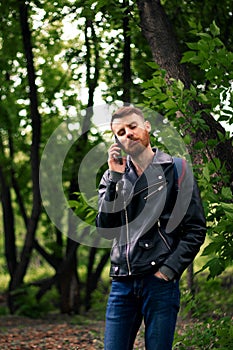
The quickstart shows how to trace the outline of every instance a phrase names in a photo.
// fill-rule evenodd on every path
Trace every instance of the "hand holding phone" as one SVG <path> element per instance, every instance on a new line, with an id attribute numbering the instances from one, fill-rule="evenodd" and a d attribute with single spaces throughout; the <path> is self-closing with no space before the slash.
<path id="1" fill-rule="evenodd" d="M 117 137 L 115 135 L 115 143 L 112 144 L 109 149 L 108 154 L 108 160 L 109 170 L 115 171 L 120 173 L 124 173 L 125 171 L 126 159 L 127 158 L 123 156 L 121 150 L 123 148 Z"/>
<path id="2" fill-rule="evenodd" d="M 120 153 L 118 157 L 117 158 L 118 161 L 120 165 L 123 165 L 122 153 L 120 150 Z M 116 135 L 115 136 L 115 141 L 121 149 L 121 147 L 122 147 L 120 142 L 119 141 Z"/>

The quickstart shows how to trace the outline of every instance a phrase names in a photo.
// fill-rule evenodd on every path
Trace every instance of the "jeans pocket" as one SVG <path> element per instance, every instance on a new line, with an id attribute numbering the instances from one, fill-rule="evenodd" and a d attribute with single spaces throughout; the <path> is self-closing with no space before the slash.
<path id="1" fill-rule="evenodd" d="M 171 282 L 170 280 L 166 280 L 157 276 L 154 274 L 153 273 L 153 277 L 157 280 L 162 283 L 166 283 L 167 284 Z"/>

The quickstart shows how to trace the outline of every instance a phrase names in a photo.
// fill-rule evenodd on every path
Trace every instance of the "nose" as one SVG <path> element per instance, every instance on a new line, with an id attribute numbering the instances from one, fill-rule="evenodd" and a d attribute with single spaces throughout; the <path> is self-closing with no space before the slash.
<path id="1" fill-rule="evenodd" d="M 126 137 L 130 139 L 133 137 L 133 133 L 131 129 L 129 128 L 127 128 L 126 131 Z"/>

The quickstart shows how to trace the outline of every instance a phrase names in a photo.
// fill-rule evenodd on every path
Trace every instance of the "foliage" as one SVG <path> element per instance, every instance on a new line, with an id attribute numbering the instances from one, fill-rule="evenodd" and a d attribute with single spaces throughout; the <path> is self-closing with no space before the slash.
<path id="1" fill-rule="evenodd" d="M 88 224 L 90 225 L 94 225 L 95 223 L 95 219 L 97 212 L 93 207 L 88 204 L 88 202 L 91 204 L 91 202 L 95 203 L 96 201 L 96 197 L 93 198 L 88 201 L 85 197 L 83 193 L 77 192 L 73 193 L 77 196 L 77 200 L 71 200 L 69 201 L 69 205 L 74 208 L 75 208 L 75 213 L 84 221 Z"/>
<path id="2" fill-rule="evenodd" d="M 207 319 L 206 321 L 202 322 L 196 322 L 196 323 L 186 327 L 184 334 L 176 336 L 174 345 L 173 349 L 186 350 L 194 350 L 199 349 L 203 350 L 212 349 L 217 349 L 226 350 L 231 348 L 233 343 L 233 328 L 230 317 L 224 317 L 218 320 Z"/>
<path id="3" fill-rule="evenodd" d="M 231 274 L 231 270 L 228 270 L 218 279 L 206 281 L 206 276 L 200 274 L 198 277 L 198 285 L 195 296 L 191 295 L 186 289 L 184 285 L 182 286 L 181 293 L 182 306 L 181 307 L 181 324 L 185 323 L 185 327 L 179 327 L 175 334 L 174 345 L 174 349 L 190 350 L 203 349 L 219 349 L 223 350 L 231 348 L 233 343 L 233 327 L 231 322 L 232 312 L 232 290 L 233 288 Z M 189 319 L 190 311 L 192 315 L 192 320 L 188 321 Z"/>
<path id="4" fill-rule="evenodd" d="M 209 29 L 209 33 L 202 32 L 199 24 L 193 28 L 191 33 L 197 36 L 197 41 L 187 44 L 190 50 L 183 54 L 182 62 L 188 62 L 197 65 L 205 77 L 206 83 L 198 86 L 191 85 L 188 90 L 181 81 L 171 80 L 169 85 L 165 79 L 165 71 L 159 69 L 155 63 L 148 63 L 154 69 L 153 78 L 143 84 L 145 98 L 144 103 L 148 106 L 155 109 L 162 115 L 167 118 L 180 130 L 185 143 L 189 146 L 192 140 L 190 135 L 185 133 L 186 128 L 191 126 L 191 131 L 202 130 L 208 128 L 201 114 L 206 113 L 215 117 L 220 121 L 226 121 L 230 126 L 233 122 L 233 114 L 232 108 L 226 107 L 228 99 L 232 96 L 232 88 L 231 83 L 233 76 L 233 53 L 227 50 L 223 43 L 219 38 L 220 31 L 214 22 Z M 219 139 L 200 142 L 191 145 L 196 152 L 202 153 L 203 163 L 193 168 L 197 177 L 203 200 L 208 223 L 208 233 L 212 241 L 205 249 L 203 254 L 208 256 L 209 260 L 202 269 L 209 269 L 209 278 L 217 276 L 225 270 L 233 261 L 233 246 L 232 239 L 233 217 L 233 211 L 232 194 L 230 186 L 229 175 L 226 170 L 225 165 L 221 163 L 219 159 L 208 159 L 205 154 L 219 142 L 229 139 L 230 135 L 226 131 L 225 135 L 219 132 Z M 195 114 L 192 108 L 191 104 L 195 99 L 201 108 Z"/>
<path id="5" fill-rule="evenodd" d="M 233 28 L 230 24 L 232 20 L 232 4 L 231 0 L 224 0 L 220 2 L 217 2 L 213 0 L 191 0 L 187 2 L 186 0 L 172 0 L 174 1 L 163 0 L 161 2 L 164 6 L 166 12 L 172 24 L 182 51 L 183 53 L 186 49 L 186 43 L 193 40 L 191 32 L 190 34 L 190 23 L 200 23 L 205 32 L 208 32 L 210 24 L 214 21 L 221 30 L 220 39 L 230 51 L 232 47 Z M 195 73 L 195 80 L 199 83 L 203 83 L 203 73 L 193 65 L 189 65 L 189 70 L 191 70 L 193 77 Z"/>
<path id="6" fill-rule="evenodd" d="M 19 315 L 23 315 L 32 318 L 36 318 L 41 317 L 45 315 L 54 310 L 56 307 L 55 303 L 58 298 L 56 290 L 53 290 L 45 296 L 38 301 L 37 294 L 39 289 L 35 286 L 24 285 L 11 293 L 17 296 L 17 302 L 18 306 L 16 314 Z M 50 301 L 53 300 L 53 302 Z"/>
<path id="7" fill-rule="evenodd" d="M 232 94 L 232 88 L 231 83 L 233 76 L 233 53 L 227 50 L 224 45 L 218 37 L 219 33 L 219 29 L 214 22 L 210 27 L 210 33 L 202 33 L 200 26 L 194 26 L 191 32 L 200 38 L 197 42 L 187 43 L 188 47 L 192 49 L 183 54 L 182 63 L 189 62 L 198 66 L 205 76 L 202 84 L 197 86 L 191 85 L 189 89 L 185 89 L 184 84 L 180 81 L 171 80 L 168 85 L 165 79 L 166 71 L 160 70 L 158 65 L 153 62 L 148 64 L 154 69 L 153 78 L 142 84 L 145 90 L 143 93 L 147 100 L 143 100 L 145 104 L 153 107 L 165 117 L 174 122 L 178 129 L 183 128 L 187 119 L 188 119 L 195 131 L 196 129 L 208 128 L 202 117 L 202 113 L 205 112 L 213 115 L 220 121 L 226 121 L 229 125 L 233 124 L 232 110 L 227 105 L 229 99 Z M 193 110 L 190 105 L 191 100 L 196 100 L 202 108 L 193 115 Z M 209 145 L 214 146 L 214 142 L 219 142 L 216 140 L 208 140 Z M 196 145 L 197 149 L 205 145 Z M 179 110 L 180 118 L 176 117 Z M 187 136 L 186 143 L 190 141 Z"/>
<path id="8" fill-rule="evenodd" d="M 190 314 L 196 319 L 203 321 L 211 316 L 214 319 L 218 319 L 224 316 L 231 316 L 233 299 L 232 288 L 233 290 L 232 268 L 228 268 L 222 275 L 214 279 L 206 280 L 207 275 L 206 272 L 198 274 L 195 280 L 195 290 L 194 294 L 189 291 L 183 279 L 181 281 L 181 317 L 185 318 L 190 316 Z"/>
<path id="9" fill-rule="evenodd" d="M 89 69 L 96 67 L 93 51 L 98 50 L 98 42 L 94 42 L 91 36 L 88 44 L 87 36 L 82 35 L 90 23 L 92 11 L 81 2 L 79 7 L 74 6 L 68 1 L 59 2 L 55 4 L 42 1 L 19 2 L 12 0 L 0 5 L 3 20 L 0 25 L 0 43 L 3 55 L 0 62 L 1 66 L 1 108 L 2 122 L 0 128 L 0 150 L 1 166 L 4 166 L 4 181 L 9 187 L 10 196 L 9 200 L 13 210 L 13 215 L 16 222 L 11 224 L 15 239 L 10 242 L 15 249 L 8 249 L 16 252 L 17 260 L 14 267 L 19 267 L 23 254 L 22 249 L 25 233 L 28 227 L 26 219 L 30 217 L 33 196 L 31 170 L 38 171 L 30 164 L 31 159 L 30 148 L 32 144 L 33 127 L 31 117 L 27 68 L 20 24 L 19 7 L 22 3 L 27 9 L 31 35 L 27 40 L 31 40 L 33 48 L 33 62 L 36 73 L 36 79 L 35 83 L 37 87 L 36 95 L 42 122 L 42 138 L 38 150 L 42 152 L 47 141 L 56 127 L 69 117 L 76 117 L 76 128 L 81 128 L 85 118 L 79 112 L 85 105 L 81 92 L 82 88 L 93 84 L 93 79 L 85 78 L 85 73 Z M 61 233 L 53 227 L 45 212 L 43 212 L 36 233 L 39 242 L 40 254 L 56 269 L 66 257 L 66 242 Z M 72 181 L 74 159 L 81 159 L 83 149 L 72 153 L 72 159 L 63 173 L 64 187 L 67 195 Z M 73 29 L 77 25 L 76 35 L 72 35 L 70 39 L 66 39 L 63 30 L 66 21 L 73 23 Z M 71 135 L 68 124 L 60 137 L 65 139 Z M 45 237 L 41 238 L 40 232 L 44 232 Z M 79 19 L 80 9 L 84 10 Z M 4 222 L 12 222 L 4 218 Z M 88 59 L 90 64 L 87 69 Z M 25 267 L 23 274 L 27 272 Z M 86 51 L 89 46 L 90 52 Z M 60 151 L 56 149 L 55 153 Z"/>
<path id="10" fill-rule="evenodd" d="M 47 2 L 42 0 L 26 1 L 9 0 L 1 3 L 0 39 L 1 55 L 0 64 L 2 73 L 0 78 L 1 88 L 0 162 L 5 183 L 9 187 L 10 203 L 13 209 L 14 219 L 12 225 L 15 232 L 15 242 L 11 242 L 16 252 L 16 264 L 20 263 L 20 259 L 28 225 L 24 217 L 30 217 L 33 197 L 32 192 L 31 162 L 32 126 L 27 66 L 23 44 L 19 12 L 19 3 L 27 5 L 33 53 L 39 111 L 42 122 L 42 136 L 39 150 L 41 154 L 54 129 L 70 117 L 78 121 L 73 134 L 66 124 L 60 140 L 75 136 L 75 132 L 81 130 L 86 118 L 80 113 L 87 105 L 91 88 L 98 77 L 99 91 L 103 88 L 105 101 L 110 102 L 121 99 L 123 89 L 124 41 L 126 37 L 130 38 L 131 56 L 131 98 L 133 103 L 141 103 L 144 96 L 149 100 L 149 107 L 155 107 L 176 126 L 184 131 L 184 141 L 189 145 L 192 141 L 192 135 L 185 134 L 185 127 L 191 123 L 193 130 L 207 128 L 200 111 L 193 118 L 193 112 L 189 106 L 189 101 L 195 99 L 200 103 L 204 103 L 204 111 L 214 113 L 219 121 L 232 122 L 232 112 L 225 108 L 224 101 L 232 91 L 228 83 L 232 77 L 232 54 L 227 48 L 231 47 L 232 37 L 229 23 L 231 7 L 230 0 L 225 0 L 217 4 L 213 0 L 185 2 L 181 1 L 163 1 L 166 10 L 175 27 L 183 51 L 188 43 L 189 51 L 183 57 L 183 62 L 188 63 L 197 86 L 192 85 L 189 90 L 185 89 L 182 83 L 173 81 L 169 87 L 164 79 L 165 72 L 159 70 L 155 63 L 144 64 L 152 59 L 151 51 L 141 32 L 136 2 L 124 2 L 86 0 Z M 210 275 L 214 276 L 224 270 L 231 262 L 230 252 L 232 248 L 230 240 L 232 209 L 228 181 L 228 175 L 225 171 L 224 164 L 218 165 L 218 160 L 208 161 L 204 158 L 203 171 L 204 177 L 199 176 L 198 180 L 202 191 L 209 223 L 216 223 L 209 233 L 213 241 L 205 253 L 214 257 L 209 265 Z M 67 242 L 43 210 L 36 233 L 36 238 L 40 243 L 44 258 L 55 266 L 57 262 L 65 260 Z M 68 196 L 76 190 L 70 190 L 73 173 L 78 174 L 72 163 L 79 165 L 86 148 L 76 147 L 65 161 L 63 175 L 64 190 Z M 85 197 L 78 192 L 77 201 L 70 202 L 76 213 L 89 225 L 93 224 L 96 211 L 86 204 Z M 213 147 L 227 136 L 219 134 L 219 140 L 210 140 L 193 145 L 198 152 L 206 146 Z M 221 33 L 215 23 L 209 26 L 209 14 L 216 19 L 217 25 L 221 24 Z M 127 33 L 123 33 L 123 21 L 129 19 Z M 63 29 L 68 23 L 71 29 L 67 38 Z M 27 300 L 25 290 L 20 297 L 21 303 Z M 219 198 L 219 183 L 221 179 L 223 189 Z M 31 278 L 30 271 L 25 271 L 27 280 Z M 87 144 L 94 136 L 89 132 Z M 33 307 L 35 300 L 33 296 L 29 303 Z M 180 112 L 180 119 L 175 118 L 177 110 Z M 81 264 L 77 267 L 80 272 L 85 264 Z M 96 134 L 96 143 L 102 138 Z M 204 33 L 197 17 L 206 30 Z M 154 70 L 153 79 L 148 79 Z M 140 85 L 140 81 L 147 81 L 144 85 Z M 59 146 L 53 153 L 59 152 Z M 189 26 L 193 29 L 188 33 Z M 55 185 L 51 190 L 56 191 Z M 199 39 L 195 41 L 196 34 Z"/>
<path id="11" fill-rule="evenodd" d="M 233 217 L 233 212 L 232 193 L 230 188 L 225 185 L 217 192 L 216 184 L 221 181 L 227 185 L 227 174 L 224 180 L 224 175 L 226 171 L 217 158 L 211 162 L 204 164 L 202 175 L 199 175 L 199 183 L 202 190 L 204 200 L 208 206 L 208 214 L 209 228 L 208 232 L 211 240 L 211 243 L 203 250 L 203 255 L 209 257 L 209 261 L 203 266 L 202 270 L 209 268 L 209 278 L 221 274 L 228 266 L 232 265 L 233 257 L 233 244 L 232 239 Z"/>
<path id="12" fill-rule="evenodd" d="M 91 16 L 95 13 L 96 17 L 96 24 L 98 24 L 98 30 L 100 39 L 100 47 L 101 65 L 103 73 L 101 78 L 101 82 L 105 82 L 106 86 L 103 90 L 103 98 L 108 103 L 122 99 L 124 84 L 124 76 L 123 76 L 125 60 L 124 51 L 125 39 L 124 34 L 130 41 L 130 45 L 131 49 L 130 54 L 131 77 L 129 82 L 131 99 L 126 102 L 139 102 L 142 98 L 142 88 L 139 82 L 147 80 L 152 71 L 149 66 L 145 66 L 144 61 L 152 58 L 151 50 L 140 29 L 138 11 L 136 2 L 131 3 L 127 1 L 116 3 L 112 1 L 97 1 L 91 0 L 93 10 Z M 124 33 L 124 19 L 128 20 L 127 33 Z M 101 16 L 101 23 L 97 20 Z"/>
<path id="13" fill-rule="evenodd" d="M 233 76 L 233 52 L 228 50 L 219 38 L 220 30 L 216 25 L 214 21 L 210 26 L 209 33 L 202 33 L 199 25 L 193 24 L 193 28 L 191 32 L 195 34 L 199 38 L 197 42 L 187 43 L 190 50 L 183 55 L 182 62 L 189 62 L 200 67 L 200 69 L 204 74 L 204 78 L 203 82 L 205 85 L 200 88 L 197 97 L 198 102 L 208 106 L 207 108 L 207 112 L 216 114 L 218 121 L 226 121 L 229 125 L 233 124 L 232 110 L 228 105 L 230 96 L 232 95 L 232 86 L 231 84 Z"/>

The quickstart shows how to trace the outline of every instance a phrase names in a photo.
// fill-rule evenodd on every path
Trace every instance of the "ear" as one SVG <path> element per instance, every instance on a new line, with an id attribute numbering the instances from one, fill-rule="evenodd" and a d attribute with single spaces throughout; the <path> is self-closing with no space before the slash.
<path id="1" fill-rule="evenodd" d="M 145 127 L 145 128 L 149 133 L 151 130 L 151 125 L 149 121 L 145 121 L 144 123 Z"/>

